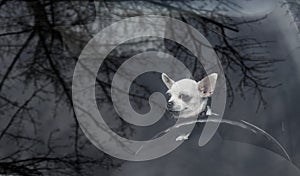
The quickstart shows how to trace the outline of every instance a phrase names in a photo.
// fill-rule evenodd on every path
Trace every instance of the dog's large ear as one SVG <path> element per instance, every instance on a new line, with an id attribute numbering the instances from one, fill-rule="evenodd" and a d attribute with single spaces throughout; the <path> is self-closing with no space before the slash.
<path id="1" fill-rule="evenodd" d="M 174 83 L 174 81 L 170 78 L 169 78 L 167 74 L 163 73 L 162 74 L 161 76 L 164 83 L 167 87 L 169 90 L 171 88 Z"/>
<path id="2" fill-rule="evenodd" d="M 210 97 L 213 93 L 215 89 L 217 79 L 218 75 L 217 73 L 213 73 L 209 75 L 204 78 L 200 81 L 198 83 L 198 89 L 200 93 L 200 96 L 205 97 Z"/>

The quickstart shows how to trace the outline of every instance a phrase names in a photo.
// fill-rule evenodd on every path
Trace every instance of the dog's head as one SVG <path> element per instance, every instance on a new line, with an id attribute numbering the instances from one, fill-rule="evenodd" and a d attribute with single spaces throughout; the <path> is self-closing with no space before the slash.
<path id="1" fill-rule="evenodd" d="M 183 79 L 175 82 L 164 73 L 162 75 L 162 80 L 169 90 L 167 92 L 168 98 L 169 96 L 168 102 L 168 106 L 167 104 L 169 110 L 175 113 L 179 113 L 181 118 L 186 118 L 191 117 L 197 115 L 203 111 L 204 111 L 207 104 L 208 97 L 209 97 L 213 94 L 215 87 L 218 74 L 214 73 L 210 74 L 201 80 L 202 81 L 197 82 L 191 79 Z"/>

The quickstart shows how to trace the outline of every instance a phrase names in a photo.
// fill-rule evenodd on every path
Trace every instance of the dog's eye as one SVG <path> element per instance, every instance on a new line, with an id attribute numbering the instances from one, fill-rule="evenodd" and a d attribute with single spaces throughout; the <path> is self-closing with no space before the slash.
<path id="1" fill-rule="evenodd" d="M 171 98 L 171 94 L 170 93 L 166 93 L 167 98 L 170 99 Z"/>
<path id="2" fill-rule="evenodd" d="M 186 102 L 190 101 L 191 99 L 192 98 L 188 95 L 184 94 L 180 94 L 179 97 L 181 99 Z"/>

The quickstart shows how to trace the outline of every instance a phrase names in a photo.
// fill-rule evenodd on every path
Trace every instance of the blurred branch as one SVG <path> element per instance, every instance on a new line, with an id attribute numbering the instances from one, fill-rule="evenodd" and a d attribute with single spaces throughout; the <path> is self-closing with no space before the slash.
<path id="1" fill-rule="evenodd" d="M 4 75 L 0 83 L 0 92 L 1 92 L 3 85 L 4 87 L 4 82 L 5 82 L 8 76 L 13 69 L 13 68 L 15 65 L 17 61 L 20 57 L 21 53 L 22 54 L 26 47 L 28 47 L 31 40 L 34 36 L 35 33 L 33 31 L 29 36 L 25 42 L 22 46 L 18 53 L 17 53 L 15 57 L 7 69 L 7 70 Z"/>

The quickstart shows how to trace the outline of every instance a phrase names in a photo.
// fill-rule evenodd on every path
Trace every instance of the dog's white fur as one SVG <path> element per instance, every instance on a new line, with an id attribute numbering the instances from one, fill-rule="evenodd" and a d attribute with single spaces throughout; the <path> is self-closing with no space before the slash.
<path id="1" fill-rule="evenodd" d="M 218 77 L 217 73 L 213 73 L 207 76 L 197 83 L 195 80 L 189 79 L 183 79 L 176 82 L 170 78 L 167 74 L 163 73 L 161 76 L 164 83 L 168 89 L 167 93 L 170 97 L 168 101 L 169 105 L 169 110 L 176 112 L 180 114 L 179 118 L 187 118 L 196 116 L 200 113 L 204 111 L 207 105 L 208 97 L 212 96 L 216 86 L 217 77 Z"/>

